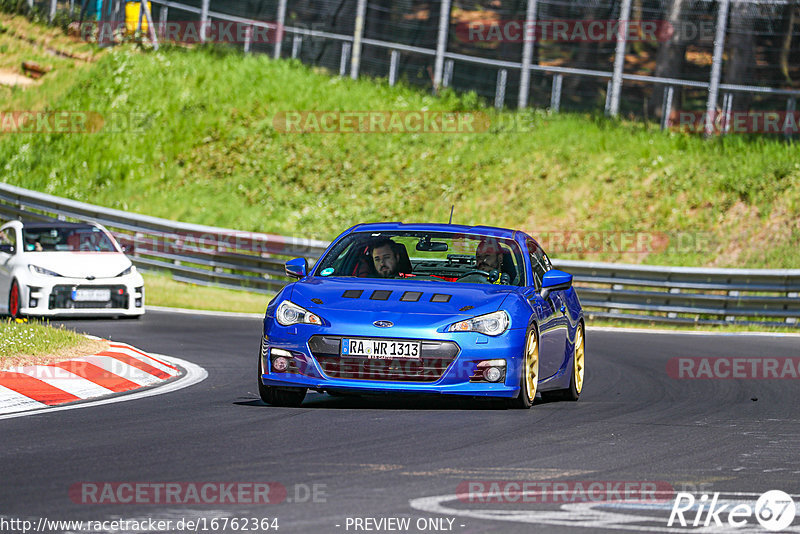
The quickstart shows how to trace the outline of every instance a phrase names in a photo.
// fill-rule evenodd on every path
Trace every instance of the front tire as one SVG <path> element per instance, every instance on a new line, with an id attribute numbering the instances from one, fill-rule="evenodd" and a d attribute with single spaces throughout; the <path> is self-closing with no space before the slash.
<path id="1" fill-rule="evenodd" d="M 529 409 L 533 404 L 538 386 L 539 372 L 539 355 L 538 332 L 533 326 L 527 334 L 522 368 L 520 374 L 520 391 L 518 397 L 510 400 L 510 408 Z"/>
<path id="2" fill-rule="evenodd" d="M 307 388 L 280 388 L 263 385 L 261 378 L 262 369 L 261 364 L 261 355 L 259 355 L 258 372 L 258 389 L 260 397 L 262 401 L 273 406 L 284 407 L 299 407 L 302 403 L 307 393 Z"/>

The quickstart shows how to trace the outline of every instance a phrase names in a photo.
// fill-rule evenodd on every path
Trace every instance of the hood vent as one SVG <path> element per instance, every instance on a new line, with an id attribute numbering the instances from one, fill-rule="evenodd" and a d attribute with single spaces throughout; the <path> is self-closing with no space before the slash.
<path id="1" fill-rule="evenodd" d="M 389 296 L 392 294 L 392 290 L 375 290 L 370 297 L 371 300 L 384 300 L 382 301 L 388 300 Z"/>
<path id="2" fill-rule="evenodd" d="M 363 290 L 357 290 L 351 289 L 345 291 L 342 296 L 344 298 L 356 298 L 354 299 L 360 298 L 363 292 Z"/>
<path id="3" fill-rule="evenodd" d="M 449 302 L 452 296 L 451 295 L 443 294 L 435 294 L 431 297 L 430 302 L 438 302 L 445 303 Z"/>
<path id="4" fill-rule="evenodd" d="M 423 293 L 416 291 L 406 291 L 400 299 L 400 301 L 407 302 L 418 302 Z"/>

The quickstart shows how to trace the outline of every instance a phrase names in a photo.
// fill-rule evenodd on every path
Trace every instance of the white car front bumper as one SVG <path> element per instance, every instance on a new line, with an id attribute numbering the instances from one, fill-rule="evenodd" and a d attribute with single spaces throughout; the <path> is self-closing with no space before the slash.
<path id="1" fill-rule="evenodd" d="M 37 316 L 137 316 L 145 313 L 144 283 L 140 274 L 135 272 L 125 276 L 90 280 L 77 278 L 42 276 L 30 276 L 20 282 L 20 313 L 24 315 Z"/>

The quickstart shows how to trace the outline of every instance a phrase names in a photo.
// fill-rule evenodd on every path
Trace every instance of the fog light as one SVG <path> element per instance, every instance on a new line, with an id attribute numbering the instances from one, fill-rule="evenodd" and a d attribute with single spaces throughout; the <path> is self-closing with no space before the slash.
<path id="1" fill-rule="evenodd" d="M 502 359 L 495 359 L 491 360 L 480 361 L 477 366 L 477 375 L 482 377 L 486 382 L 499 382 L 504 380 L 507 366 L 506 360 Z"/>
<path id="2" fill-rule="evenodd" d="M 491 382 L 495 382 L 499 381 L 502 376 L 502 373 L 500 369 L 496 367 L 490 367 L 484 370 L 484 376 L 487 381 Z"/>
<path id="3" fill-rule="evenodd" d="M 288 369 L 289 362 L 287 358 L 281 356 L 274 359 L 272 363 L 273 369 L 277 372 L 284 372 Z"/>

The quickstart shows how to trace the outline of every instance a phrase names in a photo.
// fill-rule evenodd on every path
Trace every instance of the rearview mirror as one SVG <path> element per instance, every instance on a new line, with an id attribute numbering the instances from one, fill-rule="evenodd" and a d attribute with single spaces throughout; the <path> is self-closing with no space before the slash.
<path id="1" fill-rule="evenodd" d="M 10 244 L 0 244 L 0 252 L 8 253 L 10 254 L 14 253 L 14 245 Z"/>
<path id="2" fill-rule="evenodd" d="M 550 292 L 558 290 L 564 290 L 569 289 L 572 285 L 573 276 L 570 274 L 556 269 L 552 269 L 545 273 L 542 279 L 542 287 L 541 294 L 542 298 L 547 298 Z"/>
<path id="3" fill-rule="evenodd" d="M 302 278 L 306 276 L 308 271 L 308 266 L 306 258 L 295 258 L 290 260 L 285 263 L 285 272 L 287 276 L 294 278 Z"/>
<path id="4" fill-rule="evenodd" d="M 430 237 L 426 236 L 424 238 L 420 239 L 416 245 L 416 251 L 439 252 L 444 252 L 448 250 L 448 244 L 445 242 L 440 242 L 430 241 Z"/>

